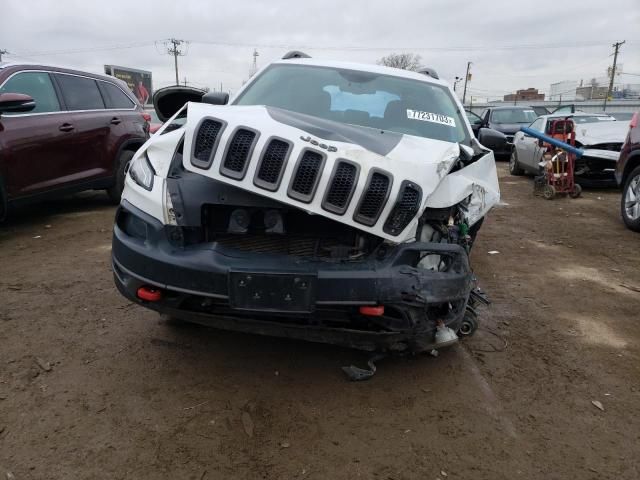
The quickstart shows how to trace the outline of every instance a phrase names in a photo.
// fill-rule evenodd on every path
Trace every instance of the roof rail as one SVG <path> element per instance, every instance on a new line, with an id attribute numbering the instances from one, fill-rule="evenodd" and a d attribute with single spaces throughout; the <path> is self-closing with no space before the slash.
<path id="1" fill-rule="evenodd" d="M 294 58 L 312 58 L 307 54 L 303 52 L 294 50 L 295 51 L 290 51 L 283 56 L 281 59 L 286 60 Z"/>
<path id="2" fill-rule="evenodd" d="M 437 73 L 434 68 L 428 67 L 422 67 L 418 68 L 417 73 L 421 73 L 422 74 L 427 75 L 435 79 L 439 79 L 439 77 Z"/>

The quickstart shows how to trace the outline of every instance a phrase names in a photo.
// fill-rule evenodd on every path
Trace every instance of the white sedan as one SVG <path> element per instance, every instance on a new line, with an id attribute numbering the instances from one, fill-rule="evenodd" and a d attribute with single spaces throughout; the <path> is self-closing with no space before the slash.
<path id="1" fill-rule="evenodd" d="M 576 181 L 585 186 L 615 186 L 614 172 L 621 148 L 628 130 L 628 122 L 618 121 L 612 116 L 605 114 L 575 113 L 573 114 L 552 114 L 539 117 L 528 127 L 548 134 L 553 120 L 568 118 L 572 119 L 576 126 L 576 147 L 584 149 L 584 153 L 582 157 L 576 160 L 575 171 Z M 509 167 L 511 175 L 521 175 L 525 173 L 538 174 L 542 171 L 540 165 L 544 151 L 539 140 L 521 131 L 514 135 L 514 147 L 510 158 Z"/>

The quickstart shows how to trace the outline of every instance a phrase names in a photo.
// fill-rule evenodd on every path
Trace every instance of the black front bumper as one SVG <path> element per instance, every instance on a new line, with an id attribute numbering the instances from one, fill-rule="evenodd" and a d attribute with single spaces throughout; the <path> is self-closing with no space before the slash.
<path id="1" fill-rule="evenodd" d="M 125 202 L 118 211 L 114 229 L 112 254 L 115 283 L 125 297 L 149 308 L 181 318 L 226 329 L 305 339 L 367 349 L 424 349 L 431 345 L 436 322 L 441 321 L 455 329 L 459 327 L 469 295 L 472 277 L 466 251 L 457 245 L 414 242 L 393 247 L 381 258 L 352 262 L 330 262 L 276 254 L 259 254 L 231 249 L 214 243 L 203 243 L 186 247 L 175 246 L 169 239 L 167 228 L 157 220 Z M 306 308 L 278 307 L 278 301 L 264 309 L 254 308 L 247 301 L 237 306 L 237 285 L 233 284 L 252 275 L 267 278 L 272 275 L 308 280 L 313 291 L 307 295 Z M 381 305 L 408 315 L 403 319 L 377 319 L 372 323 L 358 316 L 358 307 L 368 305 Z M 447 271 L 433 271 L 417 267 L 417 260 L 427 253 L 449 258 Z M 163 293 L 162 301 L 142 301 L 137 295 L 138 288 L 146 285 L 160 289 Z M 134 216 L 139 227 L 127 233 L 127 222 L 121 221 L 124 216 Z M 335 322 L 327 319 L 332 311 L 342 320 Z"/>

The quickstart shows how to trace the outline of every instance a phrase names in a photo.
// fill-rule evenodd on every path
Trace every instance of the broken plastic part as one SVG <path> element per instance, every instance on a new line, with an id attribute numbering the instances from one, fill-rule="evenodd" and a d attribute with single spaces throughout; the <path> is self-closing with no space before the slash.
<path id="1" fill-rule="evenodd" d="M 370 358 L 367 363 L 369 370 L 360 368 L 353 365 L 342 367 L 342 369 L 351 381 L 363 381 L 369 379 L 376 373 L 377 369 L 374 363 L 386 357 L 386 354 L 378 354 Z"/>
<path id="2" fill-rule="evenodd" d="M 437 325 L 434 339 L 435 343 L 434 348 L 440 348 L 452 345 L 458 341 L 458 337 L 454 331 L 450 328 L 445 325 L 441 321 L 441 323 Z"/>

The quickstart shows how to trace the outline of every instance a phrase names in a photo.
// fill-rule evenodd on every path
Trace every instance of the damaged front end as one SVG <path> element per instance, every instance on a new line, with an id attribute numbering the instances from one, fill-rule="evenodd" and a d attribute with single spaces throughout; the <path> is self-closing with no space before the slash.
<path id="1" fill-rule="evenodd" d="M 458 334 L 471 334 L 476 326 L 469 300 L 474 288 L 468 254 L 485 215 L 500 198 L 493 154 L 473 140 L 467 145 L 364 128 L 264 106 L 217 106 L 189 103 L 184 127 L 161 132 L 137 155 L 145 155 L 160 181 L 149 193 L 129 179 L 114 226 L 113 265 L 116 283 L 123 295 L 144 306 L 181 319 L 225 329 L 329 343 L 376 352 L 420 352 L 452 344 Z M 146 195 L 162 199 L 161 206 L 142 207 Z"/>

